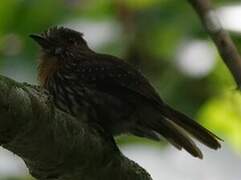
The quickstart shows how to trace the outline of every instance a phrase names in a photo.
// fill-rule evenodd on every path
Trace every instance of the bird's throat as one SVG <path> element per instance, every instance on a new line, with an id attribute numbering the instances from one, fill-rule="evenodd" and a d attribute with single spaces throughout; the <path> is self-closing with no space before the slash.
<path id="1" fill-rule="evenodd" d="M 38 79 L 39 81 L 41 86 L 46 88 L 49 80 L 60 67 L 58 60 L 56 57 L 51 57 L 44 55 L 43 54 L 40 58 L 38 66 L 39 71 L 38 72 Z"/>

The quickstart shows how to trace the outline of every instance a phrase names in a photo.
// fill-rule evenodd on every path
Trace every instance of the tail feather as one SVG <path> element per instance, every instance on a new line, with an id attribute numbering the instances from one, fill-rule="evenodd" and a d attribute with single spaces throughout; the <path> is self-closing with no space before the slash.
<path id="1" fill-rule="evenodd" d="M 132 134 L 140 137 L 143 137 L 151 139 L 155 141 L 159 141 L 160 139 L 160 138 L 157 133 L 156 134 L 153 130 L 141 127 L 137 126 L 139 127 L 136 127 L 133 129 L 131 131 Z"/>
<path id="2" fill-rule="evenodd" d="M 160 136 L 163 136 L 170 143 L 178 149 L 180 150 L 183 148 L 195 157 L 202 159 L 202 154 L 200 150 L 184 130 L 174 123 L 168 119 L 160 115 L 158 119 L 151 119 L 148 121 L 143 121 L 138 123 L 138 124 L 139 125 L 134 127 L 136 128 L 131 130 L 132 134 L 142 137 L 144 137 L 156 140 L 160 140 Z"/>
<path id="3" fill-rule="evenodd" d="M 208 130 L 203 127 L 193 120 L 184 114 L 175 110 L 167 105 L 162 105 L 158 111 L 150 106 L 142 106 L 144 107 L 140 112 L 139 118 L 134 122 L 136 122 L 130 132 L 135 135 L 142 137 L 144 137 L 155 140 L 160 140 L 160 136 L 162 136 L 168 140 L 168 142 L 175 146 L 178 150 L 184 149 L 192 155 L 201 159 L 203 157 L 202 153 L 191 138 L 191 136 L 195 138 L 207 146 L 213 149 L 217 149 L 221 147 L 219 141 L 221 139 Z"/>
<path id="4" fill-rule="evenodd" d="M 163 119 L 157 124 L 153 123 L 154 126 L 151 128 L 153 129 L 164 137 L 173 145 L 178 149 L 180 150 L 183 148 L 195 157 L 202 159 L 203 156 L 200 150 L 192 140 L 188 136 L 183 130 L 171 121 L 167 119 Z"/>
<path id="5" fill-rule="evenodd" d="M 221 147 L 220 143 L 217 141 L 219 140 L 223 141 L 222 140 L 214 134 L 200 125 L 195 121 L 190 118 L 184 114 L 175 110 L 167 105 L 166 105 L 161 108 L 161 113 L 166 117 L 179 126 L 185 130 L 198 140 L 207 146 L 213 149 L 217 149 Z"/>

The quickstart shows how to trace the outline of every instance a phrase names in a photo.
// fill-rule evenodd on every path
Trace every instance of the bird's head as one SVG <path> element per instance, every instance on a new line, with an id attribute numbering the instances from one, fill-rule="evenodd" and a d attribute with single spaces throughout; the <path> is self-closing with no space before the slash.
<path id="1" fill-rule="evenodd" d="M 70 64 L 72 60 L 79 59 L 81 58 L 75 58 L 91 51 L 88 47 L 87 43 L 83 38 L 83 34 L 79 32 L 67 28 L 61 27 L 53 27 L 39 34 L 33 34 L 29 36 L 34 39 L 41 47 L 41 52 L 38 64 L 38 78 L 40 81 L 41 85 L 45 86 L 53 74 L 66 64 Z"/>
<path id="2" fill-rule="evenodd" d="M 60 27 L 52 27 L 45 31 L 40 34 L 31 34 L 30 37 L 34 39 L 41 47 L 43 53 L 49 56 L 51 56 L 59 58 L 64 58 L 72 55 L 78 53 L 84 52 L 89 50 L 88 46 L 86 42 L 83 38 L 83 34 L 81 33 L 68 28 Z"/>

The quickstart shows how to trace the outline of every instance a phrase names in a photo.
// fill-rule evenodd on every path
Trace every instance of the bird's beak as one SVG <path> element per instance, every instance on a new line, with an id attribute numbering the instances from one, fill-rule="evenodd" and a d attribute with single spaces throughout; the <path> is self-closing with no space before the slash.
<path id="1" fill-rule="evenodd" d="M 49 40 L 42 36 L 37 34 L 31 34 L 30 37 L 36 41 L 42 48 L 49 48 L 50 46 Z"/>

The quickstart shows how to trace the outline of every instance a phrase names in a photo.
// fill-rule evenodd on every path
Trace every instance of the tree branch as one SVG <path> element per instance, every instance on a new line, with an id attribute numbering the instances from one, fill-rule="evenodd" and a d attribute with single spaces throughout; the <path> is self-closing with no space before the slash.
<path id="1" fill-rule="evenodd" d="M 57 109 L 53 104 L 49 95 L 38 87 L 16 82 L 0 75 L 0 145 L 21 157 L 25 162 L 32 176 L 40 180 L 121 180 L 152 180 L 147 172 L 135 163 L 122 155 L 114 145 L 113 143 L 108 142 L 101 132 L 96 128 L 92 128 L 85 123 L 88 119 L 87 112 L 83 111 L 82 116 L 77 119 Z"/>
<path id="2" fill-rule="evenodd" d="M 216 45 L 219 52 L 224 62 L 231 72 L 237 84 L 239 89 L 241 88 L 241 58 L 232 40 L 227 32 L 223 29 L 221 24 L 213 9 L 209 0 L 188 0 L 189 2 L 193 7 L 199 16 L 206 30 L 213 40 Z"/>

